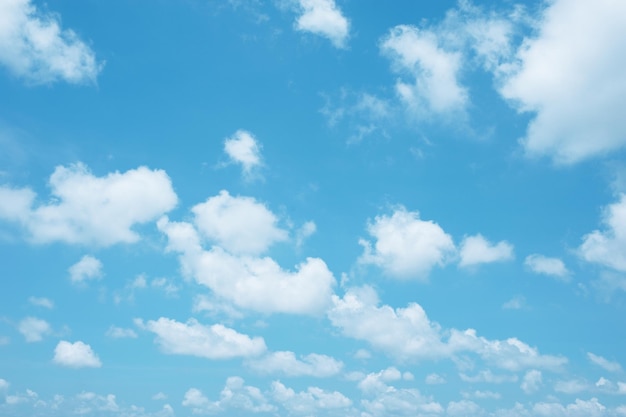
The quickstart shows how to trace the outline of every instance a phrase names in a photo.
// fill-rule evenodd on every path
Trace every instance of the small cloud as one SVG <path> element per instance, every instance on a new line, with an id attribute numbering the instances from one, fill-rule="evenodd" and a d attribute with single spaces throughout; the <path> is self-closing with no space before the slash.
<path id="1" fill-rule="evenodd" d="M 106 336 L 112 338 L 116 339 L 125 338 L 136 338 L 138 337 L 135 331 L 131 329 L 116 327 L 117 326 L 112 326 L 106 331 Z"/>
<path id="2" fill-rule="evenodd" d="M 366 359 L 370 359 L 372 355 L 371 354 L 368 350 L 362 349 L 360 349 L 355 352 L 354 357 L 357 359 L 365 360 Z"/>
<path id="3" fill-rule="evenodd" d="M 36 306 L 45 308 L 49 309 L 53 309 L 54 305 L 53 301 L 47 298 L 43 297 L 38 297 L 30 296 L 28 300 L 30 304 Z"/>
<path id="4" fill-rule="evenodd" d="M 167 395 L 162 392 L 160 392 L 152 396 L 152 399 L 155 400 L 166 400 L 168 398 Z"/>
<path id="5" fill-rule="evenodd" d="M 523 391 L 527 394 L 530 394 L 538 391 L 542 383 L 542 373 L 537 370 L 529 370 L 525 375 L 520 386 Z"/>
<path id="6" fill-rule="evenodd" d="M 18 326 L 18 331 L 24 336 L 26 341 L 30 343 L 33 342 L 38 342 L 42 340 L 44 336 L 51 333 L 51 328 L 49 324 L 44 320 L 33 317 L 27 317 L 20 322 Z"/>
<path id="7" fill-rule="evenodd" d="M 350 23 L 343 15 L 334 0 L 298 0 L 300 15 L 297 19 L 295 25 L 296 29 L 300 31 L 308 32 L 325 37 L 331 41 L 336 48 L 345 48 L 349 34 Z"/>
<path id="8" fill-rule="evenodd" d="M 224 141 L 224 152 L 228 155 L 230 162 L 241 165 L 244 178 L 249 180 L 254 178 L 257 171 L 262 165 L 261 146 L 252 133 L 244 130 L 238 130 L 229 138 Z"/>
<path id="9" fill-rule="evenodd" d="M 296 246 L 301 247 L 306 239 L 313 235 L 317 230 L 316 224 L 312 221 L 307 221 L 297 230 L 296 235 Z"/>
<path id="10" fill-rule="evenodd" d="M 446 383 L 446 382 L 445 378 L 440 375 L 435 373 L 430 373 L 425 379 L 426 384 L 431 385 L 435 385 L 442 384 Z"/>
<path id="11" fill-rule="evenodd" d="M 90 280 L 99 279 L 103 276 L 102 269 L 103 266 L 100 260 L 90 255 L 85 255 L 75 264 L 71 266 L 68 270 L 71 282 L 75 284 L 80 284 Z"/>
<path id="12" fill-rule="evenodd" d="M 541 274 L 551 276 L 565 282 L 570 281 L 570 273 L 561 259 L 546 257 L 539 254 L 532 254 L 527 256 L 524 263 L 531 271 L 537 274 Z"/>
<path id="13" fill-rule="evenodd" d="M 527 306 L 526 305 L 526 301 L 525 297 L 524 297 L 520 295 L 514 297 L 510 300 L 504 303 L 502 306 L 503 309 L 507 309 L 516 310 L 522 309 Z"/>
<path id="14" fill-rule="evenodd" d="M 617 362 L 610 361 L 602 356 L 596 355 L 588 351 L 587 355 L 588 359 L 593 363 L 609 372 L 620 372 L 622 369 L 621 365 Z"/>
<path id="15" fill-rule="evenodd" d="M 505 241 L 501 241 L 494 245 L 484 238 L 480 233 L 474 236 L 469 236 L 464 239 L 461 245 L 460 255 L 461 259 L 459 263 L 459 267 L 468 267 L 475 266 L 480 264 L 498 262 L 508 261 L 514 258 L 512 245 Z"/>
<path id="16" fill-rule="evenodd" d="M 74 368 L 92 367 L 97 368 L 103 366 L 97 355 L 93 351 L 91 346 L 80 341 L 73 343 L 66 341 L 60 341 L 55 349 L 53 361 L 54 362 L 59 365 Z"/>

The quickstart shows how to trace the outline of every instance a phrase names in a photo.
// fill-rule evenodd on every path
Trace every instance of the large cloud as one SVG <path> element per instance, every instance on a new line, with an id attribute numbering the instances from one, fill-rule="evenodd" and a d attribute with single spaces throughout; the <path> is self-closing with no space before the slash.
<path id="1" fill-rule="evenodd" d="M 406 279 L 410 278 L 425 279 L 433 267 L 443 265 L 456 250 L 452 238 L 438 224 L 431 221 L 421 220 L 418 212 L 409 212 L 403 207 L 399 207 L 390 215 L 377 216 L 368 226 L 368 232 L 375 240 L 374 244 L 366 240 L 359 241 L 364 247 L 364 252 L 360 259 L 361 263 L 378 265 L 388 276 Z"/>
<path id="2" fill-rule="evenodd" d="M 604 211 L 602 220 L 606 227 L 604 231 L 595 230 L 583 237 L 583 242 L 579 249 L 579 254 L 584 260 L 602 265 L 616 270 L 622 272 L 626 272 L 626 237 L 626 194 L 621 194 L 618 201 L 608 206 Z"/>
<path id="3" fill-rule="evenodd" d="M 42 12 L 28 0 L 2 0 L 0 4 L 0 64 L 4 65 L 14 74 L 32 83 L 47 83 L 62 80 L 72 83 L 95 83 L 96 78 L 102 67 L 102 63 L 97 62 L 94 53 L 88 45 L 80 39 L 74 31 L 61 28 L 59 19 L 56 14 Z"/>
<path id="4" fill-rule="evenodd" d="M 308 32 L 328 38 L 336 48 L 344 48 L 348 39 L 350 23 L 343 15 L 334 0 L 297 0 L 299 10 L 301 14 L 297 19 L 295 26 L 297 30 Z"/>
<path id="5" fill-rule="evenodd" d="M 214 247 L 209 250 L 203 250 L 197 232 L 191 224 L 183 222 L 171 222 L 163 217 L 158 223 L 158 228 L 168 236 L 168 250 L 180 253 L 180 260 L 183 273 L 192 277 L 199 283 L 207 286 L 218 296 L 242 308 L 268 313 L 278 312 L 300 314 L 320 314 L 330 304 L 336 280 L 322 259 L 316 258 L 308 258 L 297 266 L 294 272 L 284 270 L 272 259 L 268 257 L 235 256 L 218 247 Z"/>
<path id="6" fill-rule="evenodd" d="M 228 359 L 238 357 L 244 357 L 257 356 L 265 352 L 266 346 L 262 337 L 251 337 L 219 324 L 208 326 L 200 324 L 197 320 L 191 319 L 185 323 L 162 317 L 155 321 L 151 320 L 145 323 L 140 320 L 136 320 L 138 326 L 157 335 L 156 342 L 164 353 L 171 354 L 199 356 L 211 359 Z"/>
<path id="7" fill-rule="evenodd" d="M 175 207 L 177 203 L 177 197 L 173 190 L 170 179 L 164 171 L 141 167 L 121 173 L 115 172 L 102 177 L 95 177 L 84 164 L 78 163 L 67 167 L 58 166 L 50 177 L 51 201 L 35 206 L 35 193 L 28 188 L 16 189 L 0 185 L 0 219 L 18 223 L 26 230 L 31 240 L 36 243 L 45 243 L 57 241 L 69 243 L 108 246 L 118 243 L 131 243 L 139 240 L 139 235 L 131 229 L 134 225 L 152 221 Z"/>
<path id="8" fill-rule="evenodd" d="M 223 190 L 218 195 L 210 198 L 205 202 L 195 206 L 191 209 L 195 216 L 194 222 L 200 232 L 206 237 L 228 251 L 238 254 L 258 254 L 266 251 L 273 243 L 286 240 L 288 236 L 287 232 L 277 226 L 278 218 L 261 203 L 250 197 L 232 197 L 227 191 Z"/>
<path id="9" fill-rule="evenodd" d="M 621 109 L 626 108 L 626 57 L 626 2 L 610 0 L 589 1 L 585 0 L 557 0 L 549 2 L 538 24 L 539 29 L 536 37 L 526 39 L 517 53 L 517 61 L 509 75 L 505 76 L 500 91 L 503 96 L 517 104 L 520 111 L 528 112 L 534 115 L 522 140 L 522 144 L 529 155 L 550 156 L 556 163 L 571 164 L 593 156 L 603 154 L 626 145 L 626 120 Z"/>

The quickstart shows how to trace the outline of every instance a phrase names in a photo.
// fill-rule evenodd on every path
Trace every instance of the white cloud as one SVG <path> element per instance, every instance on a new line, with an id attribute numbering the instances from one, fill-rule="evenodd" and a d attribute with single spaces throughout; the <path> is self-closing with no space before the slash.
<path id="1" fill-rule="evenodd" d="M 620 372 L 622 369 L 621 365 L 617 362 L 611 361 L 601 356 L 588 352 L 587 355 L 588 359 L 593 363 L 609 372 Z"/>
<path id="2" fill-rule="evenodd" d="M 561 259 L 548 257 L 538 254 L 531 254 L 525 258 L 524 264 L 534 273 L 552 276 L 564 281 L 570 281 L 570 273 Z"/>
<path id="3" fill-rule="evenodd" d="M 228 156 L 231 162 L 241 165 L 244 178 L 249 180 L 254 178 L 257 169 L 262 166 L 261 146 L 252 133 L 244 130 L 239 130 L 234 133 L 232 137 L 228 138 L 224 141 L 224 151 Z"/>
<path id="4" fill-rule="evenodd" d="M 537 36 L 525 39 L 517 53 L 517 60 L 510 74 L 504 77 L 500 94 L 517 104 L 519 111 L 532 113 L 534 116 L 521 143 L 529 155 L 550 156 L 556 163 L 570 164 L 626 146 L 626 120 L 620 110 L 626 107 L 626 73 L 622 70 L 626 65 L 626 3 L 609 0 L 601 0 L 592 3 L 585 0 L 556 0 L 548 3 L 539 22 Z"/>
<path id="5" fill-rule="evenodd" d="M 118 243 L 132 243 L 139 240 L 139 235 L 131 229 L 134 225 L 152 221 L 176 206 L 178 200 L 166 172 L 142 167 L 122 173 L 115 172 L 103 177 L 95 177 L 85 165 L 78 163 L 68 167 L 58 166 L 50 177 L 51 201 L 33 208 L 35 193 L 28 189 L 12 189 L 4 186 L 0 187 L 0 219 L 18 223 L 26 229 L 31 240 L 36 243 L 44 243 L 59 241 L 74 244 L 108 246 Z"/>
<path id="6" fill-rule="evenodd" d="M 244 357 L 257 356 L 265 352 L 266 346 L 262 337 L 251 337 L 219 324 L 208 326 L 202 325 L 196 319 L 191 319 L 184 323 L 162 317 L 155 321 L 151 320 L 145 323 L 140 320 L 135 321 L 140 328 L 153 332 L 157 335 L 155 342 L 165 354 L 189 355 L 213 359 L 228 359 L 238 357 Z"/>
<path id="7" fill-rule="evenodd" d="M 114 326 L 112 326 L 106 331 L 106 336 L 112 338 L 116 339 L 125 338 L 136 338 L 138 337 L 134 330 L 126 328 L 122 328 Z"/>
<path id="8" fill-rule="evenodd" d="M 459 267 L 470 267 L 486 263 L 501 262 L 511 260 L 514 258 L 512 245 L 505 241 L 501 241 L 494 245 L 485 239 L 481 234 L 476 234 L 478 235 L 465 237 L 461 244 L 460 253 L 460 258 Z"/>
<path id="9" fill-rule="evenodd" d="M 205 202 L 194 206 L 191 211 L 195 214 L 194 222 L 199 231 L 206 237 L 231 253 L 256 255 L 265 252 L 272 244 L 288 239 L 288 233 L 277 225 L 278 219 L 266 206 L 250 197 L 233 197 L 226 191 L 222 190 L 218 195 L 210 198 Z"/>
<path id="10" fill-rule="evenodd" d="M 307 239 L 314 234 L 317 230 L 316 224 L 312 221 L 307 221 L 297 230 L 296 237 L 296 246 L 301 247 L 305 241 Z"/>
<path id="11" fill-rule="evenodd" d="M 582 245 L 579 248 L 579 254 L 585 261 L 590 262 L 597 263 L 603 266 L 611 268 L 621 272 L 626 272 L 626 253 L 623 249 L 626 245 L 626 194 L 620 194 L 619 201 L 608 206 L 604 211 L 602 221 L 606 227 L 605 231 L 596 230 L 584 236 Z"/>
<path id="12" fill-rule="evenodd" d="M 445 384 L 446 382 L 445 378 L 444 377 L 440 375 L 435 373 L 432 373 L 426 376 L 425 380 L 426 384 L 431 385 Z"/>
<path id="13" fill-rule="evenodd" d="M 308 32 L 325 37 L 331 41 L 336 48 L 345 48 L 349 34 L 350 24 L 348 20 L 343 16 L 342 12 L 336 4 L 334 0 L 297 0 L 301 15 L 297 19 L 295 25 L 296 29 L 300 31 Z"/>
<path id="14" fill-rule="evenodd" d="M 74 368 L 93 367 L 98 368 L 103 365 L 97 355 L 93 351 L 91 346 L 80 341 L 73 343 L 66 341 L 60 341 L 55 348 L 53 361 L 58 364 L 64 366 Z"/>
<path id="15" fill-rule="evenodd" d="M 591 384 L 584 380 L 578 379 L 573 379 L 569 380 L 565 380 L 557 381 L 554 386 L 554 391 L 569 394 L 576 394 L 585 391 L 589 390 L 591 388 Z"/>
<path id="16" fill-rule="evenodd" d="M 506 309 L 518 310 L 523 308 L 526 306 L 526 302 L 525 297 L 521 296 L 516 296 L 511 299 L 503 304 L 501 308 Z"/>
<path id="17" fill-rule="evenodd" d="M 446 415 L 454 417 L 462 417 L 477 416 L 481 415 L 481 408 L 475 402 L 466 400 L 459 401 L 451 401 L 448 405 L 446 409 Z"/>
<path id="18" fill-rule="evenodd" d="M 0 392 L 5 391 L 7 390 L 10 384 L 5 380 L 1 378 L 0 379 Z"/>
<path id="19" fill-rule="evenodd" d="M 479 372 L 474 376 L 469 376 L 465 374 L 461 373 L 460 377 L 462 381 L 474 383 L 478 382 L 482 382 L 494 384 L 500 384 L 508 382 L 516 382 L 519 378 L 515 375 L 495 374 L 490 370 L 484 370 Z"/>
<path id="20" fill-rule="evenodd" d="M 367 228 L 368 232 L 375 240 L 373 247 L 371 242 L 363 239 L 359 242 L 364 248 L 364 252 L 358 261 L 365 264 L 373 264 L 383 269 L 386 274 L 392 277 L 407 279 L 412 278 L 425 279 L 433 267 L 443 266 L 456 249 L 452 239 L 436 222 L 421 220 L 418 212 L 409 212 L 403 207 L 399 207 L 390 215 L 377 216 L 373 222 L 369 223 Z"/>
<path id="21" fill-rule="evenodd" d="M 401 73 L 407 74 L 412 78 L 409 83 L 399 80 L 396 84 L 396 92 L 402 100 L 414 114 L 442 113 L 463 111 L 468 103 L 468 90 L 459 83 L 459 73 L 461 69 L 462 56 L 460 52 L 446 50 L 442 46 L 435 32 L 428 30 L 421 30 L 414 26 L 400 25 L 391 29 L 388 35 L 381 41 L 381 52 L 391 58 L 394 69 Z"/>
<path id="22" fill-rule="evenodd" d="M 528 370 L 524 376 L 522 382 L 520 386 L 523 391 L 527 394 L 530 394 L 538 391 L 542 383 L 542 373 L 537 370 Z"/>
<path id="23" fill-rule="evenodd" d="M 53 309 L 54 307 L 54 302 L 51 300 L 47 298 L 43 297 L 38 297 L 30 296 L 28 300 L 30 304 L 34 305 L 35 306 L 41 307 L 49 309 Z"/>
<path id="24" fill-rule="evenodd" d="M 85 255 L 75 264 L 68 269 L 70 276 L 71 283 L 79 284 L 89 280 L 99 279 L 103 276 L 102 269 L 103 266 L 100 260 L 90 255 Z"/>
<path id="25" fill-rule="evenodd" d="M 185 393 L 182 405 L 191 408 L 193 414 L 211 414 L 230 409 L 238 409 L 248 413 L 269 412 L 277 410 L 273 405 L 269 404 L 262 392 L 256 387 L 245 385 L 245 381 L 239 377 L 229 377 L 226 382 L 225 386 L 220 394 L 220 399 L 216 401 L 210 401 L 198 388 L 191 388 Z"/>
<path id="26" fill-rule="evenodd" d="M 491 340 L 477 336 L 474 328 L 461 331 L 455 329 L 443 330 L 437 323 L 430 321 L 422 307 L 415 303 L 411 303 L 405 308 L 393 308 L 387 305 L 379 306 L 377 294 L 369 287 L 348 290 L 344 297 L 333 296 L 334 305 L 327 313 L 332 324 L 340 329 L 344 335 L 355 339 L 367 341 L 375 348 L 401 360 L 417 360 L 447 358 L 455 358 L 457 354 L 465 352 L 477 355 L 487 363 L 496 367 L 514 372 L 529 368 L 559 370 L 567 363 L 567 359 L 561 356 L 543 355 L 536 349 L 515 338 L 509 338 L 505 340 Z M 448 336 L 447 341 L 443 337 Z"/>
<path id="27" fill-rule="evenodd" d="M 11 73 L 34 84 L 44 84 L 62 80 L 72 83 L 95 83 L 98 74 L 104 65 L 97 62 L 93 51 L 72 29 L 61 29 L 60 20 L 57 14 L 39 10 L 30 0 L 11 0 L 0 2 L 0 63 L 9 69 Z"/>
<path id="28" fill-rule="evenodd" d="M 180 260 L 183 273 L 194 278 L 197 282 L 210 288 L 216 296 L 232 302 L 238 307 L 267 313 L 279 312 L 297 314 L 321 314 L 330 303 L 336 281 L 324 262 L 317 258 L 308 258 L 297 266 L 295 272 L 283 270 L 273 259 L 231 255 L 217 246 L 208 251 L 202 249 L 196 232 L 191 224 L 182 222 L 170 222 L 164 217 L 158 223 L 158 228 L 168 236 L 168 249 L 181 253 Z"/>
<path id="29" fill-rule="evenodd" d="M 351 400 L 338 391 L 329 392 L 317 387 L 309 387 L 306 391 L 296 392 L 292 389 L 284 385 L 279 381 L 273 381 L 271 388 L 271 395 L 273 399 L 288 411 L 290 415 L 325 415 L 334 410 L 340 411 L 350 407 L 352 403 Z"/>
<path id="30" fill-rule="evenodd" d="M 18 328 L 19 332 L 24 336 L 27 342 L 38 342 L 42 340 L 45 335 L 50 334 L 52 330 L 48 322 L 44 320 L 33 317 L 27 317 L 20 321 Z"/>
<path id="31" fill-rule="evenodd" d="M 336 375 L 343 369 L 343 363 L 327 355 L 313 354 L 306 355 L 298 359 L 294 353 L 290 351 L 279 351 L 269 353 L 261 358 L 248 362 L 248 366 L 252 369 L 258 372 L 269 374 L 281 373 L 287 376 L 299 376 L 328 377 Z"/>
<path id="32" fill-rule="evenodd" d="M 567 404 L 566 406 L 558 403 L 538 403 L 533 406 L 533 414 L 540 417 L 544 416 L 547 417 L 600 417 L 605 416 L 606 407 L 599 402 L 596 398 L 592 398 L 587 401 L 576 399 L 574 403 Z"/>

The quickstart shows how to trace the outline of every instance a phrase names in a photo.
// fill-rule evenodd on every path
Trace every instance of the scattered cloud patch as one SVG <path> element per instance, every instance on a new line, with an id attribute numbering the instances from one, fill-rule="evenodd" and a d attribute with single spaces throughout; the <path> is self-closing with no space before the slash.
<path id="1" fill-rule="evenodd" d="M 43 297 L 38 297 L 30 296 L 28 300 L 31 305 L 41 307 L 48 309 L 53 309 L 54 307 L 54 302 L 51 300 L 47 298 Z"/>
<path id="2" fill-rule="evenodd" d="M 271 397 L 287 411 L 289 415 L 329 415 L 332 411 L 338 411 L 340 416 L 344 410 L 352 405 L 352 401 L 341 393 L 337 391 L 326 391 L 317 387 L 309 387 L 305 391 L 297 392 L 291 388 L 287 387 L 279 381 L 273 381 L 270 393 Z"/>
<path id="3" fill-rule="evenodd" d="M 24 337 L 27 342 L 38 342 L 42 340 L 44 336 L 50 334 L 52 330 L 48 322 L 44 320 L 38 318 L 32 317 L 27 317 L 20 321 L 18 326 L 18 330 Z"/>
<path id="4" fill-rule="evenodd" d="M 232 137 L 228 138 L 224 141 L 224 151 L 229 158 L 231 163 L 240 164 L 244 178 L 248 180 L 254 179 L 258 173 L 258 169 L 263 165 L 261 153 L 262 146 L 256 139 L 252 133 L 244 130 L 239 130 L 234 133 Z"/>
<path id="5" fill-rule="evenodd" d="M 78 341 L 73 343 L 66 341 L 60 341 L 55 348 L 53 362 L 59 365 L 72 368 L 82 368 L 87 367 L 98 368 L 103 365 L 97 355 L 95 354 L 90 345 L 86 344 L 82 341 Z"/>
<path id="6" fill-rule="evenodd" d="M 102 269 L 103 267 L 102 262 L 98 259 L 90 255 L 85 255 L 75 264 L 68 269 L 70 276 L 70 281 L 75 284 L 80 284 L 90 280 L 100 279 L 103 275 Z"/>
<path id="7" fill-rule="evenodd" d="M 349 37 L 350 23 L 334 0 L 297 0 L 297 8 L 300 14 L 295 23 L 295 27 L 298 31 L 309 32 L 329 39 L 336 48 L 345 48 Z"/>
<path id="8" fill-rule="evenodd" d="M 617 362 L 611 361 L 601 356 L 588 352 L 587 355 L 589 361 L 598 366 L 609 372 L 613 372 L 613 373 L 622 371 L 621 365 Z"/>
<path id="9" fill-rule="evenodd" d="M 248 366 L 255 371 L 266 374 L 274 374 L 279 373 L 288 376 L 299 376 L 328 377 L 336 375 L 343 369 L 343 363 L 327 355 L 313 354 L 304 355 L 299 360 L 294 353 L 290 351 L 279 351 L 270 353 L 258 359 L 248 362 Z"/>
<path id="10" fill-rule="evenodd" d="M 528 370 L 524 376 L 522 382 L 520 386 L 523 391 L 527 394 L 531 394 L 538 391 L 542 383 L 542 375 L 541 371 L 535 370 Z"/>
<path id="11" fill-rule="evenodd" d="M 94 51 L 72 29 L 62 29 L 58 14 L 40 10 L 31 0 L 0 1 L 0 15 L 2 19 L 0 23 L 0 64 L 6 67 L 12 74 L 33 84 L 47 84 L 59 81 L 64 81 L 75 84 L 96 83 L 97 76 L 103 67 L 103 62 L 97 62 Z"/>
<path id="12" fill-rule="evenodd" d="M 136 338 L 138 337 L 136 333 L 133 329 L 123 328 L 115 326 L 110 326 L 105 335 L 108 337 L 115 339 L 128 338 Z"/>
<path id="13" fill-rule="evenodd" d="M 229 410 L 241 410 L 236 412 L 252 413 L 269 412 L 276 411 L 276 406 L 269 404 L 268 400 L 262 392 L 257 387 L 246 385 L 244 380 L 239 377 L 229 377 L 226 381 L 226 383 L 220 394 L 219 400 L 211 401 L 197 388 L 191 388 L 185 393 L 182 405 L 191 409 L 193 414 L 212 414 Z"/>
<path id="14" fill-rule="evenodd" d="M 501 241 L 496 244 L 492 244 L 480 234 L 476 234 L 478 235 L 465 237 L 461 244 L 460 253 L 460 258 L 459 267 L 473 267 L 481 264 L 508 261 L 514 259 L 513 246 L 509 243 L 505 241 Z"/>
<path id="15" fill-rule="evenodd" d="M 418 212 L 409 212 L 403 207 L 399 207 L 390 215 L 377 216 L 367 227 L 368 232 L 375 242 L 362 239 L 358 242 L 364 247 L 364 251 L 358 261 L 363 264 L 372 264 L 378 266 L 390 277 L 404 279 L 416 279 L 425 280 L 432 269 L 436 266 L 443 266 L 455 251 L 455 247 L 452 239 L 436 222 L 421 220 Z"/>
<path id="16" fill-rule="evenodd" d="M 435 373 L 430 373 L 432 374 L 427 375 L 425 379 L 425 383 L 429 385 L 436 385 L 445 384 L 446 382 L 445 378 L 444 377 L 440 375 Z"/>
<path id="17" fill-rule="evenodd" d="M 538 254 L 531 254 L 525 258 L 524 264 L 533 272 L 537 274 L 541 274 L 551 276 L 563 281 L 570 281 L 570 273 L 561 259 L 548 257 Z"/>
<path id="18" fill-rule="evenodd" d="M 193 206 L 192 211 L 194 215 L 194 223 L 203 236 L 231 253 L 256 255 L 265 252 L 274 243 L 287 240 L 288 232 L 278 227 L 278 218 L 263 204 L 250 197 L 233 197 L 223 189 L 218 195 L 210 198 L 206 202 Z"/>
<path id="19" fill-rule="evenodd" d="M 142 320 L 136 320 L 136 324 L 142 329 L 147 330 L 157 335 L 155 342 L 165 354 L 169 354 L 197 356 L 212 359 L 228 359 L 238 357 L 244 357 L 257 356 L 265 352 L 266 346 L 262 337 L 251 337 L 219 324 L 208 326 L 200 324 L 197 320 L 191 319 L 184 323 L 162 317 L 155 321 L 151 320 L 144 323 Z"/>
<path id="20" fill-rule="evenodd" d="M 68 167 L 58 166 L 50 177 L 51 201 L 33 208 L 36 193 L 27 188 L 15 189 L 0 185 L 0 219 L 20 224 L 27 232 L 29 239 L 35 243 L 46 243 L 58 241 L 73 244 L 108 246 L 118 243 L 133 243 L 139 240 L 139 235 L 131 229 L 134 225 L 148 222 L 156 219 L 176 206 L 178 200 L 169 178 L 163 170 L 151 170 L 143 166 L 123 173 L 115 172 L 103 177 L 95 177 L 84 164 L 78 163 Z"/>
<path id="21" fill-rule="evenodd" d="M 521 296 L 518 295 L 503 304 L 502 307 L 504 309 L 516 310 L 523 309 L 526 305 L 526 301 L 525 297 Z"/>

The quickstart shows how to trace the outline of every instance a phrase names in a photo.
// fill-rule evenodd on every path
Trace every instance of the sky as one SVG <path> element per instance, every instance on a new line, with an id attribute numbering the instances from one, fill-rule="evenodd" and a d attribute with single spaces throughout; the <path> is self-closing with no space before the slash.
<path id="1" fill-rule="evenodd" d="M 583 417 L 626 416 L 626 50 L 626 2 L 617 0 L 396 1 L 352 0 L 46 0 L 0 0 L 0 417 L 143 417 L 240 416 Z"/>

